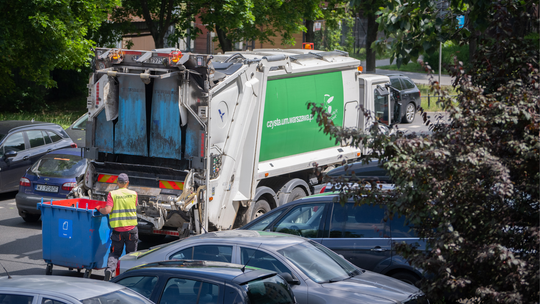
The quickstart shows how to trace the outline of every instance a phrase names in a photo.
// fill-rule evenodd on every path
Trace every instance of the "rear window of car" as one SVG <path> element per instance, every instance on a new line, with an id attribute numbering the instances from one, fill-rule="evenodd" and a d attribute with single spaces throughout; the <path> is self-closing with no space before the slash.
<path id="1" fill-rule="evenodd" d="M 47 131 L 47 133 L 48 133 L 50 137 L 53 142 L 56 142 L 62 139 L 62 137 L 55 133 L 50 131 Z"/>
<path id="2" fill-rule="evenodd" d="M 84 173 L 86 162 L 87 161 L 79 156 L 71 155 L 54 154 L 50 154 L 43 157 L 39 160 L 33 165 L 30 171 L 35 174 L 52 177 L 62 177 L 69 178 L 76 177 Z"/>
<path id="3" fill-rule="evenodd" d="M 416 87 L 415 85 L 410 79 L 406 78 L 402 78 L 402 81 L 404 85 L 407 89 L 411 89 Z"/>

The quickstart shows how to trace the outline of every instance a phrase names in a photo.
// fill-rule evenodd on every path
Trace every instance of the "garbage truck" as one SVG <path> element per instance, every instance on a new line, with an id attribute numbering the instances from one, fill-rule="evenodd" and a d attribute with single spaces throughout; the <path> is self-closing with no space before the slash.
<path id="1" fill-rule="evenodd" d="M 149 51 L 122 49 L 96 48 L 95 52 L 94 69 L 89 79 L 87 105 L 89 118 L 87 123 L 84 156 L 92 161 L 81 182 L 72 192 L 73 197 L 106 200 L 108 192 L 115 189 L 117 176 L 121 173 L 129 174 L 129 188 L 137 192 L 139 204 L 137 208 L 139 235 L 142 240 L 156 240 L 168 235 L 183 237 L 210 231 L 233 229 L 283 204 L 314 193 L 321 184 L 321 170 L 331 168 L 361 156 L 362 150 L 331 139 L 321 131 L 307 106 L 308 102 L 322 104 L 335 124 L 348 128 L 365 129 L 369 120 L 362 108 L 381 122 L 391 125 L 394 105 L 390 104 L 388 76 L 361 73 L 360 62 L 342 51 L 331 51 L 262 49 L 214 55 L 187 53 L 174 49 L 160 49 Z"/>

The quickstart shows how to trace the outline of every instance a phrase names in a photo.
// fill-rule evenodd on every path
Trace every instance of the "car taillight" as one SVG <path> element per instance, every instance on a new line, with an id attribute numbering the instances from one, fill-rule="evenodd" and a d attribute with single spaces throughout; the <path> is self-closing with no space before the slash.
<path id="1" fill-rule="evenodd" d="M 321 188 L 320 193 L 324 193 L 326 188 L 326 185 Z"/>
<path id="2" fill-rule="evenodd" d="M 24 187 L 30 187 L 31 185 L 30 181 L 29 180 L 29 179 L 23 177 L 21 178 L 20 179 L 20 185 Z"/>
<path id="3" fill-rule="evenodd" d="M 62 185 L 62 190 L 69 191 L 73 189 L 76 185 L 76 183 L 74 182 L 67 182 Z"/>
<path id="4" fill-rule="evenodd" d="M 77 148 L 78 147 L 76 143 L 72 143 L 70 146 L 73 148 Z"/>

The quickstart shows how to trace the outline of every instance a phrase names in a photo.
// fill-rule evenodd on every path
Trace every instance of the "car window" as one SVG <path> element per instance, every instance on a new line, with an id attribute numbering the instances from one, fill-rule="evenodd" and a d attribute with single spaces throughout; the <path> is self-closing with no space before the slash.
<path id="1" fill-rule="evenodd" d="M 46 131 L 42 131 L 43 138 L 45 139 L 45 144 L 49 144 L 53 142 L 52 141 Z"/>
<path id="2" fill-rule="evenodd" d="M 292 209 L 275 225 L 273 230 L 277 232 L 299 235 L 310 238 L 314 238 L 318 237 L 321 221 L 326 204 L 322 203 L 316 204 L 305 204 L 297 206 Z"/>
<path id="3" fill-rule="evenodd" d="M 8 294 L 0 294 L 0 303 L 5 304 L 3 303 L 10 304 L 31 304 L 33 300 L 33 296 L 24 295 Z"/>
<path id="4" fill-rule="evenodd" d="M 189 247 L 173 254 L 170 258 L 171 259 L 193 259 L 193 247 Z"/>
<path id="5" fill-rule="evenodd" d="M 395 88 L 395 89 L 402 90 L 403 88 L 401 82 L 400 83 L 399 78 L 390 78 L 391 86 Z"/>
<path id="6" fill-rule="evenodd" d="M 284 304 L 295 303 L 293 294 L 288 283 L 283 280 L 283 279 L 276 275 L 258 280 L 251 281 L 243 285 L 249 298 L 252 303 L 277 304 Z"/>
<path id="7" fill-rule="evenodd" d="M 343 206 L 339 203 L 335 203 L 331 218 L 330 231 L 330 238 L 377 238 L 390 237 L 386 231 L 386 224 L 384 221 L 384 209 L 376 205 L 366 205 L 354 206 L 354 204 L 350 203 Z"/>
<path id="8" fill-rule="evenodd" d="M 63 138 L 59 135 L 51 131 L 47 131 L 47 133 L 48 133 L 50 137 L 53 142 L 56 142 L 62 139 Z"/>
<path id="9" fill-rule="evenodd" d="M 263 251 L 255 249 L 245 248 L 241 248 L 241 264 L 244 265 L 249 266 L 275 271 L 279 273 L 288 273 L 292 275 L 291 271 L 282 263 L 277 259 L 269 254 Z"/>
<path id="10" fill-rule="evenodd" d="M 30 145 L 31 148 L 33 148 L 45 145 L 45 142 L 41 131 L 37 130 L 33 130 L 31 131 L 27 131 L 27 135 Z"/>
<path id="11" fill-rule="evenodd" d="M 231 262 L 232 258 L 232 246 L 205 245 L 200 246 L 195 246 L 193 252 L 193 259 L 196 260 L 216 261 L 221 262 Z"/>
<path id="12" fill-rule="evenodd" d="M 85 130 L 88 119 L 88 115 L 86 114 L 75 121 L 71 127 L 71 129 L 76 130 Z"/>
<path id="13" fill-rule="evenodd" d="M 53 299 L 47 298 L 43 298 L 41 303 L 44 304 L 68 304 L 65 302 Z"/>
<path id="14" fill-rule="evenodd" d="M 406 89 L 411 89 L 416 87 L 415 85 L 410 79 L 406 78 L 402 78 L 402 81 Z"/>
<path id="15" fill-rule="evenodd" d="M 391 234 L 392 238 L 414 238 L 418 237 L 415 231 L 408 225 L 406 225 L 406 217 L 404 216 L 400 216 L 394 215 L 394 217 L 391 221 L 390 223 L 391 229 Z"/>
<path id="16" fill-rule="evenodd" d="M 184 303 L 198 303 L 205 304 L 218 303 L 219 299 L 219 286 L 217 285 L 204 282 L 179 278 L 172 278 L 167 281 L 164 291 L 159 301 L 159 304 L 169 304 L 178 303 L 180 298 Z"/>
<path id="17" fill-rule="evenodd" d="M 71 155 L 53 154 L 48 154 L 42 158 L 32 166 L 30 172 L 37 174 L 46 176 L 51 177 L 77 177 L 83 174 L 86 168 L 86 160 L 81 158 L 80 156 Z"/>
<path id="18" fill-rule="evenodd" d="M 225 288 L 224 303 L 231 304 L 244 304 L 243 298 L 240 292 L 234 288 L 230 287 L 231 286 L 226 286 Z"/>
<path id="19" fill-rule="evenodd" d="M 158 281 L 158 277 L 154 276 L 135 276 L 131 277 L 127 277 L 115 283 L 122 285 L 131 289 L 135 291 L 148 298 L 150 297 Z"/>
<path id="20" fill-rule="evenodd" d="M 244 229 L 248 230 L 256 230 L 261 231 L 266 229 L 266 228 L 271 222 L 285 211 L 285 209 L 284 209 L 280 212 L 274 212 L 271 214 L 266 215 L 258 220 L 253 221 L 247 228 Z"/>
<path id="21" fill-rule="evenodd" d="M 389 123 L 388 110 L 388 101 L 386 97 L 379 94 L 378 90 L 376 87 L 374 90 L 374 94 L 375 102 L 374 100 L 375 112 L 375 116 L 377 120 L 383 123 L 387 124 Z"/>
<path id="22" fill-rule="evenodd" d="M 4 139 L 6 135 L 4 134 L 0 134 L 0 142 Z"/>
<path id="23" fill-rule="evenodd" d="M 153 302 L 141 296 L 128 288 L 124 288 L 119 290 L 109 293 L 82 300 L 81 302 L 84 304 L 92 304 L 113 303 L 119 303 L 142 304 L 152 304 Z"/>
<path id="24" fill-rule="evenodd" d="M 7 152 L 11 150 L 14 151 L 20 151 L 25 150 L 25 145 L 24 138 L 22 132 L 18 132 L 20 133 L 15 133 L 8 137 L 5 142 L 4 145 L 4 152 Z"/>

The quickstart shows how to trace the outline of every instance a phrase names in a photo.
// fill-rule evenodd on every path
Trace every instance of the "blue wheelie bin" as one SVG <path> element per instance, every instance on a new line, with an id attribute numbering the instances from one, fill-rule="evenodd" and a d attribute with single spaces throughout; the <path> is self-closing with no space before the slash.
<path id="1" fill-rule="evenodd" d="M 104 206 L 106 202 L 87 199 L 67 199 L 65 200 L 38 203 L 37 208 L 41 210 L 42 226 L 43 258 L 47 264 L 46 274 L 52 274 L 53 265 L 63 266 L 80 271 L 84 269 L 84 277 L 89 277 L 93 269 L 101 269 L 106 268 L 109 250 L 111 245 L 110 236 L 112 231 L 109 225 L 107 215 L 102 215 L 95 206 Z"/>

